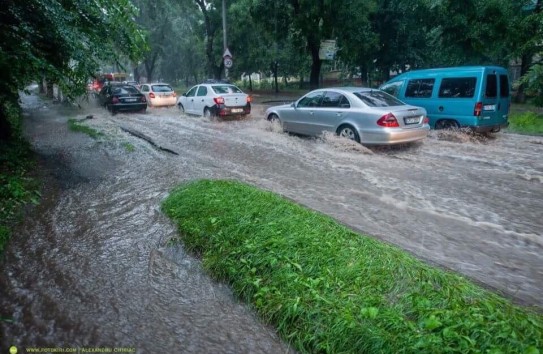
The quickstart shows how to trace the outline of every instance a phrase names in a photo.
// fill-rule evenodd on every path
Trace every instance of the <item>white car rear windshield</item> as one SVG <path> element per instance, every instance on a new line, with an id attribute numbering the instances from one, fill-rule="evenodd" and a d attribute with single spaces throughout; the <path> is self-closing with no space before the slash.
<path id="1" fill-rule="evenodd" d="M 155 92 L 170 92 L 174 90 L 168 85 L 152 85 L 152 91 Z"/>
<path id="2" fill-rule="evenodd" d="M 392 96 L 382 91 L 372 90 L 373 91 L 354 92 L 354 95 L 357 97 L 368 106 L 373 107 L 380 107 L 399 106 L 404 105 L 404 103 Z"/>
<path id="3" fill-rule="evenodd" d="M 238 88 L 236 86 L 230 85 L 213 85 L 212 87 L 213 91 L 217 94 L 221 94 L 238 93 L 242 93 L 242 91 Z"/>

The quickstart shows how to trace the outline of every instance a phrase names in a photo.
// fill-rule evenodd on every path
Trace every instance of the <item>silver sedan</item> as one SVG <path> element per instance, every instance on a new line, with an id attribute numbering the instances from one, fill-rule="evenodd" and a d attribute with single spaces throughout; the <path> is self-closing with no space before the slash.
<path id="1" fill-rule="evenodd" d="M 318 136 L 325 131 L 334 132 L 342 136 L 366 145 L 386 145 L 413 142 L 426 138 L 430 129 L 425 108 L 408 105 L 382 91 L 375 89 L 355 87 L 344 87 L 342 88 L 328 88 L 315 90 L 310 92 L 292 104 L 270 107 L 266 112 L 266 118 L 271 121 L 276 121 L 280 123 L 284 131 L 303 135 Z"/>

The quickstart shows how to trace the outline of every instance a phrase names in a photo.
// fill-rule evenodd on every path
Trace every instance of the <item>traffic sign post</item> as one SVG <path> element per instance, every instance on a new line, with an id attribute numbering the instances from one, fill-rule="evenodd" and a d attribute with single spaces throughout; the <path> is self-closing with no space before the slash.
<path id="1" fill-rule="evenodd" d="M 233 64 L 232 54 L 231 53 L 227 47 L 223 55 L 223 62 L 226 69 L 228 69 L 232 68 Z"/>

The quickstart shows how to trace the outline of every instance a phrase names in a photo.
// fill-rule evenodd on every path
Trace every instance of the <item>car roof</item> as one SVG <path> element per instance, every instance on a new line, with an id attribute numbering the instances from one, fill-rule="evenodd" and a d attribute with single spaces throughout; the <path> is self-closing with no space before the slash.
<path id="1" fill-rule="evenodd" d="M 381 91 L 378 89 L 374 88 L 360 87 L 356 87 L 353 86 L 349 87 L 333 87 L 323 88 L 315 90 L 313 91 L 328 91 L 333 90 L 349 92 L 353 93 L 354 92 L 362 92 Z"/>

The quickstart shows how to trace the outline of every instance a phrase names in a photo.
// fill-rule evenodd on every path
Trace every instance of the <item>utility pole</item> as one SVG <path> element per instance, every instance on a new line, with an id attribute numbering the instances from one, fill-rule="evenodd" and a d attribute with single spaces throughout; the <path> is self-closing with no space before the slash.
<path id="1" fill-rule="evenodd" d="M 223 50 L 226 51 L 228 47 L 227 42 L 227 33 L 226 14 L 226 0 L 222 0 L 222 12 L 223 32 Z M 228 79 L 228 70 L 225 66 L 225 78 Z"/>

